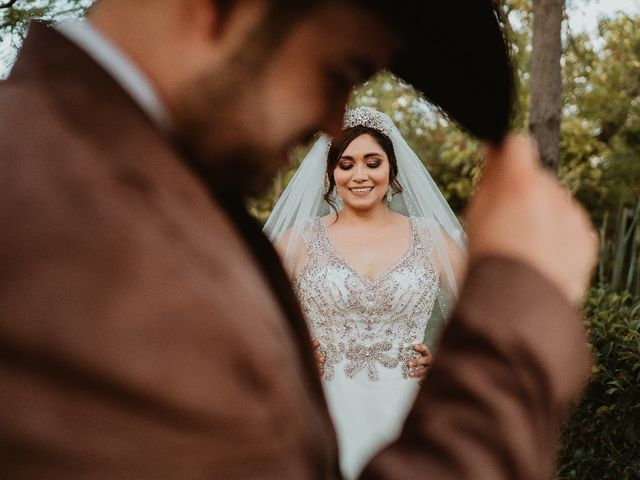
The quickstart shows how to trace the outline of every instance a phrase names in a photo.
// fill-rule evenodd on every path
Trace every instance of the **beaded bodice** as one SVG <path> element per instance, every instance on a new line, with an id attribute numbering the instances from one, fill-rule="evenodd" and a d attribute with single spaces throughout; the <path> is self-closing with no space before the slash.
<path id="1" fill-rule="evenodd" d="M 353 378 L 364 369 L 372 382 L 379 378 L 379 368 L 398 369 L 406 379 L 408 374 L 407 360 L 419 356 L 412 346 L 421 342 L 438 293 L 438 275 L 432 261 L 431 237 L 426 221 L 420 218 L 412 218 L 411 246 L 401 259 L 372 281 L 357 272 L 334 249 L 330 243 L 324 221 L 316 217 L 305 226 L 303 235 L 308 258 L 306 264 L 294 280 L 294 286 L 310 329 L 325 356 L 325 380 L 329 381 L 334 377 L 336 368 L 343 368 L 347 377 Z"/>

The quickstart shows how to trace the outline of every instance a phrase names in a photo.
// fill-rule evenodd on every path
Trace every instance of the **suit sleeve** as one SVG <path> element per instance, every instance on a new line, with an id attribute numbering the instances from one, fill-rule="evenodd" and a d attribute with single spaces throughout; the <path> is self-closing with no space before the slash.
<path id="1" fill-rule="evenodd" d="M 408 418 L 400 438 L 375 457 L 362 475 L 367 480 L 428 478 L 432 480 L 508 480 L 552 478 L 560 425 L 588 379 L 590 361 L 581 315 L 548 280 L 526 265 L 506 258 L 483 258 L 472 265 L 455 311 L 443 336 L 439 354 Z"/>

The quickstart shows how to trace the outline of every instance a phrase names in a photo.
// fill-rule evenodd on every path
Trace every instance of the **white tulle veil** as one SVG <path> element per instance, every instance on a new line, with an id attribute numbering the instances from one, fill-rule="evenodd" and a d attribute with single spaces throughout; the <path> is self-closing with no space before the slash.
<path id="1" fill-rule="evenodd" d="M 368 107 L 359 107 L 348 111 L 345 117 L 345 128 L 361 125 L 379 130 L 391 140 L 398 165 L 397 181 L 402 188 L 401 192 L 394 195 L 389 205 L 389 209 L 406 216 L 424 218 L 432 240 L 434 264 L 440 273 L 440 288 L 432 317 L 429 321 L 424 341 L 432 347 L 435 339 L 458 293 L 458 287 L 450 255 L 451 249 L 456 248 L 459 255 L 466 256 L 466 237 L 461 225 L 422 163 L 406 142 L 389 116 Z M 331 139 L 323 134 L 313 145 L 276 204 L 263 229 L 270 240 L 279 247 L 285 268 L 290 272 L 294 272 L 294 264 L 303 245 L 302 230 L 310 219 L 330 213 L 330 205 L 323 199 L 328 183 L 326 176 L 326 161 Z"/>

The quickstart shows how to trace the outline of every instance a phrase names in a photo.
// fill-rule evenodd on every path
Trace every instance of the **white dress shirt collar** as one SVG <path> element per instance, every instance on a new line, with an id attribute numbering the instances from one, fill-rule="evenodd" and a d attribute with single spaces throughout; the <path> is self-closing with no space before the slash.
<path id="1" fill-rule="evenodd" d="M 141 70 L 130 58 L 101 33 L 88 21 L 82 22 L 75 20 L 64 20 L 56 25 L 57 30 L 82 49 L 110 74 L 159 127 L 166 131 L 171 127 L 171 121 L 169 113 L 148 77 Z"/>

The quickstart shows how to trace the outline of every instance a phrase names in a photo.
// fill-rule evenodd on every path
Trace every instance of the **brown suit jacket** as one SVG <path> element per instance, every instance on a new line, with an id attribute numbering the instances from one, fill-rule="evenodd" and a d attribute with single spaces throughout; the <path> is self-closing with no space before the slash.
<path id="1" fill-rule="evenodd" d="M 3 479 L 326 479 L 338 476 L 335 438 L 314 366 L 304 321 L 275 253 L 238 200 L 211 190 L 113 79 L 80 50 L 51 29 L 33 26 L 10 78 L 0 85 L 0 469 Z M 501 479 L 546 478 L 551 471 L 558 424 L 584 379 L 588 363 L 579 316 L 545 280 L 522 264 L 496 257 L 473 265 L 457 311 L 443 339 L 438 360 L 399 441 L 374 458 L 364 478 Z"/>

